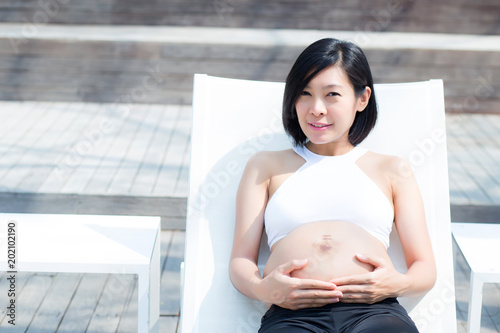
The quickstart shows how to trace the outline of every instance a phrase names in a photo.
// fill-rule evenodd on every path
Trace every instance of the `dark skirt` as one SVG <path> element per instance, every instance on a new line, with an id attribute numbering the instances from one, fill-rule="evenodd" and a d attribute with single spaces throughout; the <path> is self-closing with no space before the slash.
<path id="1" fill-rule="evenodd" d="M 262 318 L 259 333 L 277 333 L 281 332 L 292 333 L 306 332 L 323 333 L 366 333 L 370 332 L 399 333 L 418 333 L 416 326 L 405 310 L 399 303 L 396 298 L 389 298 L 374 304 L 346 303 L 339 302 L 316 308 L 310 308 L 295 310 L 288 310 L 275 305 L 272 305 Z"/>

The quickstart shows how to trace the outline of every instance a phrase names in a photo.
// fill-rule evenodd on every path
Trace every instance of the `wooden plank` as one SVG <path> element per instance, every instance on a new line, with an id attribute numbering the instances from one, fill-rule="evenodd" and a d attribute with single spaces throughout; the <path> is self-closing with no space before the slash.
<path id="1" fill-rule="evenodd" d="M 100 296 L 103 292 L 103 288 L 109 275 L 103 274 L 85 274 L 82 278 L 58 329 L 58 333 L 85 333 L 94 312 Z"/>
<path id="2" fill-rule="evenodd" d="M 13 70 L 6 74 L 0 89 L 7 92 L 14 89 L 39 91 L 56 92 L 78 95 L 82 99 L 92 97 L 88 94 L 97 94 L 105 92 L 113 94 L 116 98 L 121 94 L 125 94 L 141 84 L 148 75 L 145 71 L 134 73 L 128 71 L 129 61 L 123 59 L 118 67 L 122 70 L 110 74 L 96 73 L 90 73 L 85 70 L 72 69 L 74 73 L 54 73 L 57 69 L 46 68 L 46 73 L 33 73 L 31 68 L 29 74 Z M 469 108 L 481 108 L 483 103 L 489 105 L 491 101 L 498 101 L 498 96 L 490 92 L 500 90 L 500 84 L 494 82 L 488 83 L 488 90 L 482 87 L 482 95 L 475 96 L 471 92 L 470 85 L 476 86 L 478 90 L 488 81 L 489 75 L 500 75 L 500 71 L 491 66 L 483 64 L 475 68 L 465 69 L 447 68 L 443 65 L 437 65 L 430 62 L 419 65 L 394 63 L 380 64 L 372 62 L 371 68 L 376 83 L 426 80 L 433 77 L 445 79 L 445 97 L 454 98 L 454 102 Z M 181 91 L 190 90 L 192 86 L 192 77 L 194 73 L 206 73 L 212 75 L 259 80 L 276 81 L 284 81 L 287 74 L 292 64 L 292 60 L 285 62 L 279 63 L 271 59 L 262 59 L 249 64 L 245 61 L 223 60 L 218 59 L 210 60 L 205 58 L 192 60 L 176 59 L 174 65 L 169 64 L 164 67 L 160 67 L 157 77 L 160 82 L 150 89 L 142 102 L 151 103 L 157 92 L 162 90 Z M 498 111 L 498 104 L 492 107 L 491 112 Z M 71 68 L 76 67 L 77 63 L 68 64 Z M 448 108 L 458 108 L 454 105 L 447 104 Z M 8 79 L 13 76 L 18 82 Z M 461 66 L 452 62 L 452 66 Z M 76 80 L 74 76 L 81 78 Z"/>
<path id="3" fill-rule="evenodd" d="M 464 103 L 464 98 L 445 97 L 446 108 L 446 112 L 451 113 L 472 113 L 483 114 L 481 113 L 490 114 L 496 114 L 500 113 L 499 109 L 500 101 L 499 99 L 489 100 L 481 100 L 471 105 L 467 103 Z"/>
<path id="4" fill-rule="evenodd" d="M 188 191 L 188 187 L 190 152 L 190 139 L 191 135 L 192 115 L 192 106 L 181 106 L 181 120 L 178 126 L 177 135 L 181 135 L 185 138 L 184 145 L 184 149 L 182 153 L 182 157 L 180 161 L 180 168 L 176 180 L 173 192 L 174 196 L 187 197 Z"/>
<path id="5" fill-rule="evenodd" d="M 484 172 L 480 172 L 474 175 L 485 189 L 488 194 L 496 205 L 500 205 L 500 170 L 498 167 L 500 160 L 500 147 L 497 149 L 492 149 L 491 141 L 495 141 L 495 138 L 489 136 L 487 132 L 487 127 L 479 126 L 476 119 L 480 117 L 475 115 L 469 117 L 470 121 L 465 122 L 463 125 L 468 134 L 459 136 L 458 139 L 467 149 L 470 153 L 471 157 L 475 159 L 476 164 L 480 166 Z M 496 134 L 497 136 L 496 141 L 500 136 L 500 131 Z"/>
<path id="6" fill-rule="evenodd" d="M 115 332 L 118 327 L 121 315 L 124 310 L 126 302 L 130 297 L 133 292 L 133 288 L 135 284 L 136 277 L 134 275 L 112 274 L 107 280 L 92 317 L 86 332 L 90 333 L 95 332 Z"/>
<path id="7" fill-rule="evenodd" d="M 500 127 L 495 127 L 495 121 L 499 121 L 500 117 L 497 115 L 471 114 L 464 115 L 461 115 L 461 124 L 468 129 L 468 135 L 462 139 L 467 140 L 473 140 L 476 146 L 483 148 L 487 151 L 488 159 L 495 161 L 500 150 L 500 143 L 498 139 L 500 135 Z"/>
<path id="8" fill-rule="evenodd" d="M 483 288 L 483 306 L 484 314 L 488 316 L 491 320 L 491 329 L 497 332 L 500 332 L 500 313 L 498 307 L 498 294 L 500 291 L 500 284 L 496 283 L 495 284 L 491 283 L 486 283 Z"/>
<path id="9" fill-rule="evenodd" d="M 475 118 L 478 120 L 485 121 L 489 124 L 489 128 L 488 132 L 490 136 L 494 139 L 495 138 L 497 138 L 500 133 L 500 117 L 497 115 L 488 115 L 484 114 L 486 115 L 481 115 Z M 493 143 L 496 144 L 496 147 L 500 148 L 500 144 L 499 140 L 494 140 Z"/>
<path id="10" fill-rule="evenodd" d="M 47 89 L 35 89 L 27 88 L 19 89 L 10 87 L 0 86 L 0 99 L 14 101 L 24 101 L 28 100 L 49 101 L 57 100 L 62 101 L 79 101 L 106 103 L 114 103 L 118 97 L 122 96 L 128 92 L 125 91 L 116 91 L 109 89 L 104 89 L 98 90 L 87 87 L 74 87 L 67 89 L 67 87 L 47 87 Z M 500 99 L 485 100 L 481 100 L 476 104 L 471 105 L 464 103 L 466 97 L 456 97 L 445 95 L 446 111 L 456 113 L 466 112 L 471 113 L 500 113 L 498 106 L 500 103 Z M 166 104 L 175 104 L 190 105 L 192 102 L 192 83 L 190 87 L 179 87 L 182 89 L 173 89 L 175 88 L 163 89 L 163 85 L 156 89 L 151 91 L 148 95 L 147 103 Z M 284 76 L 277 77 L 271 73 L 268 77 L 264 72 L 265 77 L 258 78 L 259 80 L 280 81 L 284 81 Z M 230 77 L 244 79 L 252 79 L 238 74 L 235 74 Z M 394 83 L 379 77 L 377 83 Z M 192 74 L 186 74 L 185 77 L 192 81 Z M 448 82 L 445 87 L 452 87 L 453 82 Z"/>
<path id="11" fill-rule="evenodd" d="M 55 114 L 56 121 L 39 137 L 35 139 L 34 143 L 27 149 L 22 157 L 16 164 L 23 166 L 27 166 L 24 177 L 20 180 L 16 187 L 20 190 L 26 192 L 36 192 L 42 183 L 56 166 L 55 162 L 60 158 L 60 151 L 56 149 L 61 139 L 67 131 L 67 125 L 76 121 L 78 115 L 74 113 L 68 112 L 68 103 L 54 103 L 49 107 Z"/>
<path id="12" fill-rule="evenodd" d="M 449 184 L 450 204 L 461 205 L 469 204 L 470 200 L 464 190 L 460 187 L 459 177 L 457 177 L 455 173 L 456 169 L 454 165 L 449 165 Z"/>
<path id="13" fill-rule="evenodd" d="M 127 149 L 144 116 L 144 112 L 134 112 L 141 109 L 140 105 L 131 105 L 122 105 L 118 106 L 123 110 L 124 117 L 120 128 L 114 132 L 114 139 L 102 161 L 100 163 L 93 177 L 88 184 L 86 188 L 86 193 L 101 194 L 107 193 L 110 184 L 125 155 Z"/>
<path id="14" fill-rule="evenodd" d="M 54 280 L 42 303 L 35 314 L 32 321 L 29 326 L 27 333 L 52 332 L 56 332 L 59 325 L 77 287 L 81 279 L 81 274 L 58 274 L 52 279 Z"/>
<path id="15" fill-rule="evenodd" d="M 93 121 L 89 123 L 82 131 L 84 134 L 73 147 L 71 150 L 71 155 L 76 155 L 80 161 L 73 169 L 64 186 L 60 191 L 66 193 L 83 193 L 99 167 L 100 163 L 105 159 L 108 152 L 116 137 L 116 133 L 123 124 L 124 119 L 112 113 L 109 108 L 118 107 L 114 105 L 96 104 L 97 108 Z"/>
<path id="16" fill-rule="evenodd" d="M 19 44 L 17 49 L 13 49 L 11 40 L 0 38 L 0 55 L 17 55 L 21 54 L 24 56 L 43 56 L 60 57 L 62 53 L 67 58 L 75 58 L 84 57 L 87 59 L 98 58 L 115 57 L 131 59 L 154 59 L 160 57 L 163 45 L 152 42 L 144 42 L 139 44 L 132 41 L 88 41 L 76 43 L 70 43 L 66 40 L 59 40 L 37 39 L 23 40 L 23 43 Z"/>
<path id="17" fill-rule="evenodd" d="M 181 166 L 181 167 L 175 188 L 174 192 L 174 196 L 181 197 L 187 197 L 189 192 L 189 181 L 190 159 L 190 146 L 191 140 L 189 140 L 186 145 L 186 148 Z"/>
<path id="18" fill-rule="evenodd" d="M 51 15 L 49 22 L 81 24 L 131 24 L 148 25 L 153 24 L 223 26 L 241 26 L 257 28 L 267 27 L 278 28 L 293 27 L 311 29 L 339 29 L 352 30 L 356 28 L 361 31 L 368 22 L 377 22 L 378 10 L 387 11 L 388 4 L 383 1 L 376 1 L 368 8 L 358 1 L 343 3 L 328 3 L 316 1 L 308 2 L 280 2 L 244 1 L 234 2 L 228 1 L 219 3 L 192 1 L 183 3 L 176 1 L 146 3 L 143 7 L 129 1 L 121 1 L 110 6 L 109 2 L 104 4 L 67 4 L 55 15 Z M 380 27 L 386 30 L 398 31 L 399 25 L 406 31 L 426 31 L 456 33 L 460 32 L 471 33 L 480 27 L 479 22 L 496 23 L 494 14 L 498 5 L 492 0 L 483 0 L 482 5 L 467 1 L 458 8 L 452 3 L 440 3 L 425 1 L 414 4 L 402 3 L 398 12 L 391 15 L 389 22 Z M 39 6 L 4 6 L 1 20 L 11 22 L 24 22 L 23 18 L 33 16 Z M 457 17 L 467 17 L 467 20 L 453 20 Z M 484 23 L 481 32 L 485 32 Z M 486 33 L 494 33 L 487 29 Z"/>
<path id="19" fill-rule="evenodd" d="M 451 210 L 451 221 L 462 222 L 487 223 L 498 223 L 500 214 L 500 206 L 496 205 L 492 206 L 480 205 L 468 205 L 460 204 L 462 205 L 451 204 L 450 210 Z"/>
<path id="20" fill-rule="evenodd" d="M 459 144 L 454 133 L 459 130 L 463 133 L 463 131 L 460 126 L 456 126 L 453 130 L 448 130 L 448 149 L 450 153 L 448 156 L 449 164 L 449 172 L 453 173 L 454 185 L 462 189 L 462 190 L 470 200 L 470 203 L 483 204 L 492 204 L 492 200 L 477 181 L 474 174 L 478 169 L 476 165 L 471 162 L 466 149 Z M 447 128 L 453 128 L 451 125 Z"/>
<path id="21" fill-rule="evenodd" d="M 129 147 L 126 155 L 116 173 L 108 189 L 108 193 L 113 194 L 117 194 L 130 193 L 131 188 L 135 177 L 139 171 L 147 152 L 148 148 L 157 143 L 152 140 L 157 129 L 158 122 L 162 114 L 159 112 L 154 112 L 148 104 L 147 109 L 140 111 L 146 113 L 146 115 L 139 127 Z"/>
<path id="22" fill-rule="evenodd" d="M 67 67 L 57 63 L 57 58 L 51 66 L 36 67 L 36 73 L 15 72 L 5 75 L 16 78 L 5 80 L 9 85 L 1 85 L 2 90 L 7 89 L 3 94 L 3 99 L 13 93 L 20 98 L 78 100 L 110 101 L 141 83 L 145 73 L 146 61 L 142 61 L 135 74 L 129 71 L 134 64 L 126 59 L 109 64 L 104 62 L 89 69 L 79 68 L 82 61 L 68 60 Z M 160 94 L 166 90 L 180 94 L 188 92 L 192 89 L 192 74 L 196 72 L 204 72 L 212 75 L 261 80 L 283 81 L 292 63 L 292 58 L 285 62 L 277 62 L 270 50 L 267 57 L 256 61 L 209 59 L 186 59 L 178 58 L 159 63 L 161 68 L 160 75 L 163 81 L 158 87 L 149 93 L 146 102 L 165 101 L 167 97 Z M 412 81 L 428 79 L 430 77 L 440 77 L 446 79 L 445 93 L 447 98 L 454 97 L 453 104 L 448 103 L 447 108 L 454 111 L 464 111 L 456 108 L 461 105 L 467 111 L 475 111 L 471 106 L 470 85 L 472 81 L 480 87 L 482 77 L 487 73 L 495 73 L 494 66 L 482 63 L 480 57 L 473 62 L 480 63 L 480 67 L 472 68 L 456 64 L 448 59 L 449 66 L 431 63 L 432 59 L 426 63 L 402 65 L 396 56 L 397 66 L 392 63 L 382 63 L 372 62 L 372 69 L 376 82 Z M 492 95 L 488 99 L 480 98 L 472 105 L 481 112 L 498 109 L 498 99 Z M 116 66 L 116 71 L 106 73 L 110 66 Z M 492 82 L 492 88 L 500 89 L 499 85 Z M 66 73 L 56 74 L 62 67 Z M 38 89 L 46 92 L 37 94 Z M 19 90 L 13 92 L 12 86 Z M 389 52 L 385 58 L 391 58 Z M 69 67 L 72 72 L 67 72 Z"/>
<path id="23" fill-rule="evenodd" d="M 6 56 L 0 57 L 0 70 L 5 73 L 5 78 L 11 77 L 14 72 L 19 74 L 9 81 L 7 85 L 41 87 L 48 85 L 59 86 L 85 86 L 100 89 L 110 88 L 110 84 L 116 84 L 119 89 L 133 89 L 155 67 L 155 77 L 161 77 L 168 81 L 168 74 L 203 73 L 226 75 L 240 74 L 249 77 L 256 77 L 256 72 L 261 77 L 274 73 L 285 77 L 293 63 L 293 57 L 283 60 L 275 60 L 272 47 L 267 50 L 262 59 L 248 59 L 246 55 L 239 59 L 233 56 L 231 60 L 204 57 L 188 58 L 173 57 L 166 59 L 152 60 L 146 59 L 142 60 L 118 58 L 113 60 L 105 59 L 87 59 L 27 57 L 21 61 L 14 57 Z M 484 78 L 495 77 L 500 73 L 497 65 L 479 64 L 472 67 L 468 66 L 458 67 L 456 63 L 450 61 L 447 65 L 433 63 L 428 57 L 426 62 L 408 60 L 401 64 L 400 58 L 395 58 L 399 66 L 395 67 L 387 59 L 383 62 L 371 61 L 371 68 L 374 76 L 392 80 L 411 78 L 413 79 L 439 77 L 451 82 L 467 80 L 480 84 Z M 480 59 L 481 52 L 476 52 L 475 62 Z M 435 51 L 427 56 L 437 55 L 439 51 Z M 491 81 L 491 85 L 498 86 L 498 83 Z M 424 52 L 415 49 L 416 54 Z M 79 74 L 76 78 L 70 75 Z M 456 51 L 460 54 L 465 51 Z M 387 51 L 388 58 L 391 53 Z M 228 52 L 234 52 L 231 48 Z M 51 75 L 48 79 L 47 74 Z"/>
<path id="24" fill-rule="evenodd" d="M 466 169 L 466 172 L 470 174 L 478 185 L 491 204 L 498 204 L 500 201 L 500 195 L 498 186 L 495 181 L 488 172 L 481 161 L 482 156 L 480 147 L 473 144 L 467 144 L 467 141 L 460 137 L 456 137 L 457 145 L 463 153 L 459 155 L 461 166 Z"/>
<path id="25" fill-rule="evenodd" d="M 118 72 L 129 71 L 129 75 L 143 73 L 146 67 L 160 59 L 195 59 L 203 61 L 208 58 L 226 62 L 236 60 L 242 60 L 258 62 L 283 62 L 292 64 L 298 54 L 302 51 L 303 47 L 279 45 L 274 47 L 254 45 L 225 45 L 203 44 L 170 43 L 166 44 L 145 41 L 140 43 L 128 41 L 75 41 L 71 43 L 64 40 L 30 40 L 20 45 L 20 52 L 13 52 L 10 40 L 0 38 L 0 61 L 10 64 L 15 64 L 16 59 L 31 59 L 35 57 L 42 59 L 48 59 L 55 63 L 64 54 L 64 61 L 71 62 L 77 66 L 58 70 L 68 74 L 80 72 L 84 67 L 87 73 L 104 74 L 109 73 L 112 67 Z M 365 53 L 371 65 L 380 64 L 415 65 L 451 68 L 465 66 L 469 68 L 476 68 L 487 67 L 498 68 L 500 55 L 496 52 L 489 52 L 440 50 L 366 49 Z M 95 63 L 89 63 L 82 61 L 83 56 L 87 61 L 93 60 L 116 58 L 111 68 L 104 66 L 100 72 L 94 67 Z M 5 70 L 0 72 L 0 78 L 7 79 L 11 82 L 23 82 L 19 77 L 7 77 L 9 71 L 17 67 L 6 66 Z M 138 71 L 116 67 L 119 62 L 143 59 L 134 63 L 141 66 L 131 66 Z M 49 80 L 58 79 L 57 74 L 53 73 L 52 77 L 45 77 Z M 41 73 L 42 68 L 26 75 Z M 26 68 L 18 64 L 20 68 Z"/>
<path id="26" fill-rule="evenodd" d="M 178 316 L 180 311 L 180 265 L 184 258 L 185 231 L 174 231 L 169 251 L 168 256 L 161 278 L 160 305 L 160 315 L 171 315 Z"/>
<path id="27" fill-rule="evenodd" d="M 0 88 L 0 99 L 9 100 L 18 100 L 22 101 L 27 100 L 52 101 L 52 100 L 67 101 L 82 101 L 96 103 L 115 103 L 118 97 L 123 96 L 124 92 L 117 92 L 110 90 L 98 91 L 94 89 L 90 90 L 84 87 L 78 89 L 63 89 L 58 87 L 56 90 L 47 89 L 43 90 L 23 90 L 7 88 Z M 161 87 L 157 90 L 153 90 L 148 96 L 148 103 L 167 104 L 190 104 L 192 101 L 192 90 L 173 90 L 161 91 Z"/>
<path id="28" fill-rule="evenodd" d="M 42 76 L 47 74 L 54 75 L 47 83 L 52 86 L 92 86 L 99 90 L 109 88 L 111 83 L 117 83 L 121 89 L 130 89 L 142 81 L 143 77 L 148 74 L 148 70 L 151 66 L 151 60 L 137 60 L 117 59 L 113 61 L 101 59 L 96 60 L 51 58 L 45 59 L 29 58 L 21 62 L 14 59 L 7 59 L 3 56 L 0 60 L 0 70 L 7 73 L 11 72 L 20 75 L 17 85 L 21 86 L 43 87 L 47 85 Z M 292 61 L 280 62 L 249 61 L 236 59 L 230 63 L 216 59 L 207 58 L 202 61 L 193 59 L 169 59 L 154 61 L 155 66 L 159 68 L 159 75 L 194 73 L 203 73 L 225 75 L 243 74 L 248 77 L 257 77 L 255 73 L 261 75 L 272 73 L 279 74 L 285 77 L 290 69 Z M 463 72 L 459 70 L 444 68 L 438 72 L 445 74 L 449 77 L 456 76 Z M 31 76 L 37 77 L 36 81 L 32 81 L 27 73 L 32 72 Z M 411 73 L 419 74 L 418 69 L 412 69 Z M 71 75 L 80 75 L 71 81 Z M 433 73 L 429 68 L 424 72 Z M 387 72 L 386 76 L 392 74 Z M 168 75 L 163 78 L 168 79 Z"/>
<path id="29" fill-rule="evenodd" d="M 0 152 L 2 154 L 12 147 L 13 140 L 9 143 L 6 139 L 11 137 L 13 133 L 14 129 L 26 116 L 29 111 L 35 107 L 35 102 L 15 102 L 1 101 L 0 108 L 1 116 L 3 120 L 0 124 L 0 129 L 2 132 L 2 144 Z"/>
<path id="30" fill-rule="evenodd" d="M 130 297 L 126 300 L 126 304 L 123 312 L 120 317 L 119 325 L 118 326 L 117 333 L 136 333 L 138 329 L 138 295 L 137 280 L 135 280 L 134 286 L 132 289 L 132 293 L 130 293 Z"/>
<path id="31" fill-rule="evenodd" d="M 39 187 L 38 192 L 53 193 L 59 193 L 66 184 L 70 178 L 82 161 L 82 157 L 78 150 L 85 148 L 85 141 L 84 130 L 88 125 L 97 115 L 97 104 L 70 103 L 70 107 L 66 112 L 72 113 L 78 115 L 74 122 L 67 124 L 67 128 L 59 139 L 59 143 L 53 147 L 59 150 L 60 154 L 55 160 L 56 164 L 52 171 L 49 173 Z"/>
<path id="32" fill-rule="evenodd" d="M 397 64 L 400 66 L 412 65 L 413 66 L 423 66 L 428 65 L 436 67 L 440 67 L 451 68 L 469 63 L 469 68 L 476 68 L 486 66 L 498 67 L 498 60 L 500 56 L 497 52 L 489 52 L 443 50 L 419 49 L 406 50 L 404 49 L 368 49 L 364 51 L 371 65 L 372 64 Z M 296 52 L 300 52 L 299 48 Z"/>
<path id="33" fill-rule="evenodd" d="M 164 271 L 166 262 L 167 262 L 168 256 L 168 251 L 169 251 L 172 239 L 173 233 L 172 231 L 166 231 L 162 230 L 161 233 L 161 241 L 160 252 L 161 272 L 163 272 Z"/>
<path id="34" fill-rule="evenodd" d="M 33 156 L 28 154 L 36 144 L 36 143 L 43 139 L 49 129 L 59 118 L 59 113 L 51 106 L 43 105 L 47 107 L 46 112 L 41 112 L 33 117 L 37 121 L 31 123 L 29 127 L 26 127 L 22 137 L 19 138 L 15 143 L 15 149 L 11 150 L 4 155 L 4 158 L 8 159 L 12 164 L 8 170 L 5 170 L 1 176 L 3 178 L 2 185 L 8 188 L 15 189 L 17 190 L 20 183 L 30 170 L 33 162 Z M 27 158 L 27 162 L 22 161 Z M 18 190 L 23 190 L 22 188 Z"/>
<path id="35" fill-rule="evenodd" d="M 175 134 L 172 138 L 164 157 L 161 168 L 153 192 L 154 195 L 165 196 L 174 196 L 176 183 L 181 169 L 181 165 L 189 138 L 190 134 L 190 118 L 183 114 L 181 109 L 180 116 L 175 124 L 174 131 Z"/>
<path id="36" fill-rule="evenodd" d="M 180 116 L 180 106 L 170 106 L 170 116 L 165 119 L 164 125 L 167 129 L 165 131 L 161 130 L 162 135 L 168 136 L 168 140 L 165 136 L 165 143 L 153 151 L 157 154 L 153 161 L 158 165 L 153 167 L 154 173 L 146 174 L 150 171 L 146 168 L 141 169 L 138 177 L 143 183 L 152 186 L 147 189 L 151 195 L 168 196 L 172 196 L 173 192 L 173 182 L 175 178 L 175 174 L 169 174 L 165 176 L 167 169 L 175 170 L 178 166 L 172 161 L 167 160 L 171 154 L 172 148 L 178 142 L 177 133 L 177 126 Z M 170 187 L 165 187 L 165 182 L 170 182 Z M 169 180 L 165 180 L 164 177 L 173 177 Z M 142 191 L 145 187 L 138 186 Z"/>
<path id="37" fill-rule="evenodd" d="M 454 241 L 453 243 L 454 272 L 455 284 L 455 296 L 457 308 L 457 319 L 467 321 L 467 316 L 469 296 L 469 288 L 470 270 L 467 265 L 458 247 Z"/>
<path id="38" fill-rule="evenodd" d="M 40 119 L 46 115 L 48 107 L 48 103 L 31 103 L 26 105 L 28 110 L 22 114 L 25 115 L 17 121 L 10 123 L 8 128 L 5 128 L 5 131 L 2 137 L 2 143 L 6 148 L 1 155 L 2 159 L 1 160 L 6 162 L 8 167 L 3 168 L 5 169 L 0 174 L 0 178 L 6 173 L 8 169 L 14 165 L 15 161 L 23 151 L 20 143 L 31 131 L 31 129 L 35 127 L 39 119 Z"/>
<path id="39" fill-rule="evenodd" d="M 147 150 L 146 155 L 140 167 L 130 190 L 130 193 L 136 195 L 151 195 L 153 192 L 154 184 L 156 183 L 159 171 L 161 169 L 164 153 L 170 144 L 171 139 L 174 134 L 174 126 L 180 113 L 180 107 L 175 105 L 162 106 L 159 110 L 162 114 L 162 118 L 158 121 L 158 126 L 155 130 L 152 143 Z"/>
<path id="40" fill-rule="evenodd" d="M 160 316 L 159 325 L 159 331 L 163 333 L 175 333 L 179 332 L 179 317 L 175 316 Z"/>

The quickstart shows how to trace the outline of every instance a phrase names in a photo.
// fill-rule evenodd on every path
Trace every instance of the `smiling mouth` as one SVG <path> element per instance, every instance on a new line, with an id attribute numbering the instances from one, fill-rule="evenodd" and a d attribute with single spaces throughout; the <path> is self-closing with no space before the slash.
<path id="1" fill-rule="evenodd" d="M 316 128 L 322 128 L 330 126 L 329 124 L 317 124 L 311 123 L 308 125 L 310 125 Z"/>

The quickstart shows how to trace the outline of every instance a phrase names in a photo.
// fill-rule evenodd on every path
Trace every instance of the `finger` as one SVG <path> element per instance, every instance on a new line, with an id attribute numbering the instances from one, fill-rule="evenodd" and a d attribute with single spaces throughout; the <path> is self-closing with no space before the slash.
<path id="1" fill-rule="evenodd" d="M 372 276 L 373 276 L 372 272 L 368 272 L 370 273 L 365 273 L 361 274 L 346 276 L 333 279 L 329 281 L 337 286 L 346 285 L 368 284 L 372 281 Z"/>
<path id="2" fill-rule="evenodd" d="M 361 262 L 369 264 L 375 267 L 376 268 L 383 266 L 384 266 L 385 262 L 381 257 L 374 256 L 361 254 L 356 254 L 356 258 Z"/>
<path id="3" fill-rule="evenodd" d="M 315 289 L 332 290 L 336 288 L 336 284 L 335 284 L 331 282 L 318 280 L 310 279 L 302 279 L 296 278 L 297 281 L 299 286 L 299 289 Z"/>
<path id="4" fill-rule="evenodd" d="M 278 269 L 280 272 L 286 275 L 289 275 L 292 271 L 301 269 L 307 265 L 307 259 L 302 259 L 304 260 L 293 260 L 279 266 Z"/>
<path id="5" fill-rule="evenodd" d="M 371 290 L 366 287 L 368 286 L 362 285 L 348 285 L 344 286 L 341 286 L 336 289 L 336 290 L 340 292 L 344 295 L 353 294 L 370 294 L 372 293 L 368 291 Z"/>
<path id="6" fill-rule="evenodd" d="M 343 292 L 336 290 L 324 291 L 326 290 L 319 290 L 315 289 L 317 290 L 297 290 L 295 295 L 297 300 L 306 300 L 310 302 L 311 301 L 330 299 L 338 298 L 343 296 Z"/>
<path id="7" fill-rule="evenodd" d="M 331 298 L 311 298 L 297 299 L 288 303 L 290 305 L 289 306 L 297 308 L 318 307 L 323 306 L 329 304 L 336 303 L 340 301 L 340 297 L 333 297 Z"/>

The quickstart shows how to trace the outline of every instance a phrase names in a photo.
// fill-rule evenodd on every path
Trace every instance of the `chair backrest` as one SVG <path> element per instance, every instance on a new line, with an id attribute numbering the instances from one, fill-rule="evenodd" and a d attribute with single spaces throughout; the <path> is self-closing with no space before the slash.
<path id="1" fill-rule="evenodd" d="M 241 175 L 247 160 L 256 151 L 285 149 L 292 146 L 282 128 L 281 109 L 284 84 L 221 78 L 197 74 L 194 83 L 193 116 L 190 177 L 186 233 L 185 264 L 181 318 L 182 332 L 256 332 L 266 306 L 239 293 L 230 282 L 228 272 L 235 218 L 235 196 Z M 374 85 L 379 107 L 379 117 L 375 129 L 361 145 L 373 151 L 405 157 L 412 164 L 424 201 L 428 226 L 437 262 L 438 276 L 435 287 L 422 298 L 399 298 L 422 332 L 456 332 L 456 322 L 447 165 L 443 86 L 441 79 L 422 82 Z M 397 269 L 406 270 L 398 235 L 393 230 L 389 253 Z M 262 269 L 269 254 L 267 243 L 263 241 L 258 265 Z"/>

